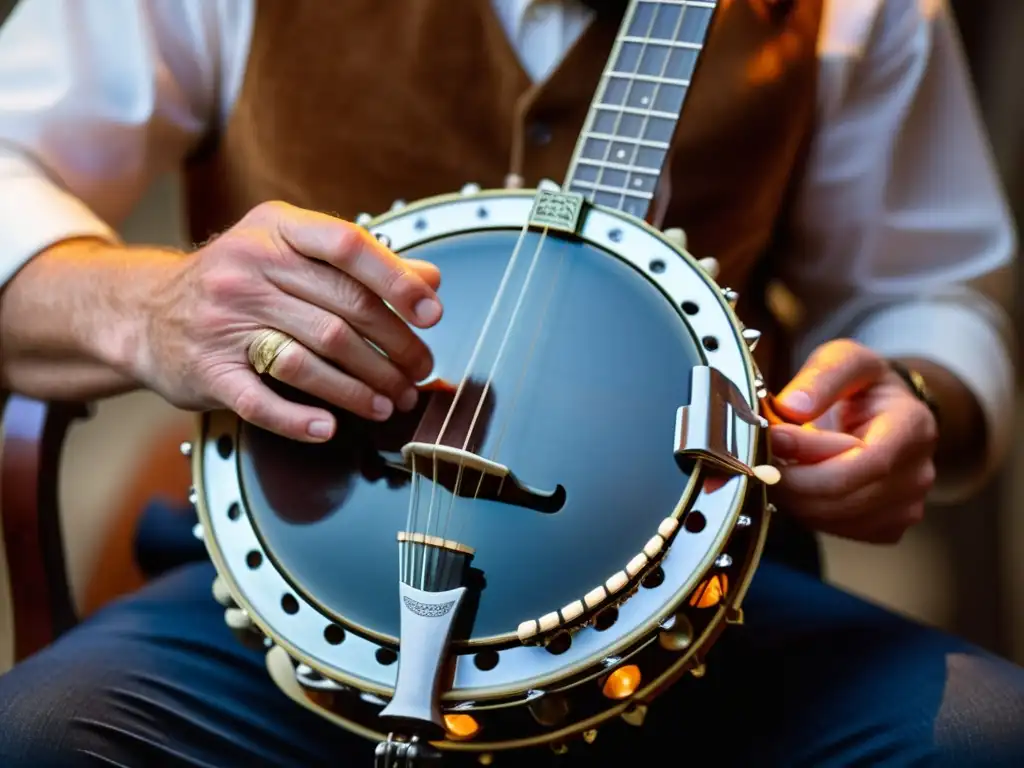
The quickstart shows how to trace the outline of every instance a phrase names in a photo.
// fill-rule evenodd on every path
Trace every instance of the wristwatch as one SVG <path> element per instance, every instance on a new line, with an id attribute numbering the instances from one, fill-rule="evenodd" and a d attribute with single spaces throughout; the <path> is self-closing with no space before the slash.
<path id="1" fill-rule="evenodd" d="M 924 378 L 920 373 L 895 360 L 889 360 L 888 363 L 891 370 L 900 377 L 911 391 L 932 412 L 937 424 L 940 424 L 940 416 L 938 406 L 930 391 Z"/>

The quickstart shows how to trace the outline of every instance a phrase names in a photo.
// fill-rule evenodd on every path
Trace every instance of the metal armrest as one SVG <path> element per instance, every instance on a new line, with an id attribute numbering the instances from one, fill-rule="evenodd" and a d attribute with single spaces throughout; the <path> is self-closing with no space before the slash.
<path id="1" fill-rule="evenodd" d="M 81 403 L 45 403 L 20 396 L 0 394 L 0 521 L 8 566 L 14 629 L 14 661 L 19 661 L 49 644 L 78 621 L 67 580 L 59 500 L 60 466 L 65 439 L 73 421 L 90 416 L 89 406 Z"/>

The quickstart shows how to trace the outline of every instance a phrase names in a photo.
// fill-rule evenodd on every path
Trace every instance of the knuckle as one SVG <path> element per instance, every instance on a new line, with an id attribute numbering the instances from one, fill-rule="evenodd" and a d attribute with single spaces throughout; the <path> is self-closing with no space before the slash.
<path id="1" fill-rule="evenodd" d="M 936 468 L 933 461 L 929 461 L 925 462 L 918 474 L 916 481 L 916 490 L 921 493 L 927 493 L 932 489 L 936 480 L 937 474 Z"/>
<path id="2" fill-rule="evenodd" d="M 287 216 L 292 209 L 292 205 L 280 200 L 271 200 L 259 203 L 252 209 L 246 218 L 250 218 L 254 221 L 262 223 L 277 221 Z"/>
<path id="3" fill-rule="evenodd" d="M 385 281 L 386 289 L 388 295 L 394 303 L 398 304 L 412 306 L 420 297 L 424 295 L 423 282 L 418 276 L 403 267 L 396 267 L 388 271 Z"/>
<path id="4" fill-rule="evenodd" d="M 307 356 L 302 349 L 292 344 L 275 359 L 272 368 L 274 377 L 287 382 L 294 382 L 300 380 L 307 363 Z"/>
<path id="5" fill-rule="evenodd" d="M 337 405 L 357 415 L 367 415 L 372 413 L 372 401 L 374 394 L 370 388 L 356 379 L 347 377 L 334 389 L 334 394 Z"/>
<path id="6" fill-rule="evenodd" d="M 351 267 L 362 255 L 365 244 L 365 234 L 361 228 L 349 222 L 339 220 L 340 225 L 337 229 L 337 239 L 334 245 L 334 265 L 340 268 Z"/>
<path id="7" fill-rule="evenodd" d="M 376 378 L 378 384 L 384 392 L 389 392 L 397 396 L 404 392 L 411 384 L 407 378 L 396 366 L 386 361 L 380 373 Z"/>
<path id="8" fill-rule="evenodd" d="M 344 292 L 345 296 L 343 302 L 353 316 L 364 322 L 368 321 L 375 316 L 377 310 L 381 307 L 380 300 L 372 291 L 357 283 L 350 281 Z"/>
<path id="9" fill-rule="evenodd" d="M 252 423 L 259 422 L 264 411 L 263 402 L 260 391 L 256 385 L 250 385 L 240 390 L 235 397 L 231 405 L 233 411 L 243 420 Z"/>
<path id="10" fill-rule="evenodd" d="M 231 304 L 250 290 L 251 282 L 243 269 L 234 266 L 230 264 L 213 264 L 209 269 L 203 270 L 199 278 L 200 293 L 216 304 Z"/>
<path id="11" fill-rule="evenodd" d="M 334 315 L 329 315 L 320 323 L 320 327 L 316 329 L 315 336 L 321 349 L 336 353 L 346 348 L 351 340 L 351 328 L 345 321 Z"/>

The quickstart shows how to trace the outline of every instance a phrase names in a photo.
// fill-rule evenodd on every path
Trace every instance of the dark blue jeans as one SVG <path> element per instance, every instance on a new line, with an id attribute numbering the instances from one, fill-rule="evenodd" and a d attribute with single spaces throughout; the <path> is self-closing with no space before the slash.
<path id="1" fill-rule="evenodd" d="M 593 745 L 575 744 L 569 755 L 498 756 L 494 765 L 681 766 L 699 764 L 754 766 L 1024 766 L 1024 671 L 944 634 L 902 619 L 782 565 L 766 561 L 755 578 L 746 603 L 746 626 L 730 628 L 710 654 L 704 679 L 685 678 L 652 707 L 643 729 L 618 722 L 603 729 Z M 66 766 L 198 767 L 267 766 L 372 766 L 372 746 L 292 704 L 269 680 L 260 654 L 245 650 L 223 624 L 222 611 L 211 597 L 212 566 L 204 562 L 182 566 L 107 608 L 0 679 L 0 765 L 4 768 L 62 768 Z"/>

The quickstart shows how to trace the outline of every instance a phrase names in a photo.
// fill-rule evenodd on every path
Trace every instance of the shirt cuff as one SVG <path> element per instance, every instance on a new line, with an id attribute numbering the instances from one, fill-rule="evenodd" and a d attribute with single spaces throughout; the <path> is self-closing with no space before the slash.
<path id="1" fill-rule="evenodd" d="M 32 175 L 17 175 L 0 179 L 0 254 L 0 290 L 32 258 L 50 246 L 67 239 L 83 237 L 96 237 L 115 243 L 119 241 L 115 232 L 83 203 L 44 176 Z"/>
<path id="2" fill-rule="evenodd" d="M 927 360 L 941 366 L 957 377 L 975 396 L 986 419 L 988 443 L 985 456 L 960 475 L 939 477 L 930 500 L 946 504 L 962 501 L 980 490 L 1005 458 L 1011 442 L 1015 394 L 1014 365 L 1007 345 L 997 329 L 978 311 L 954 302 L 924 301 L 879 310 L 858 325 L 850 337 L 887 358 L 915 358 Z"/>

